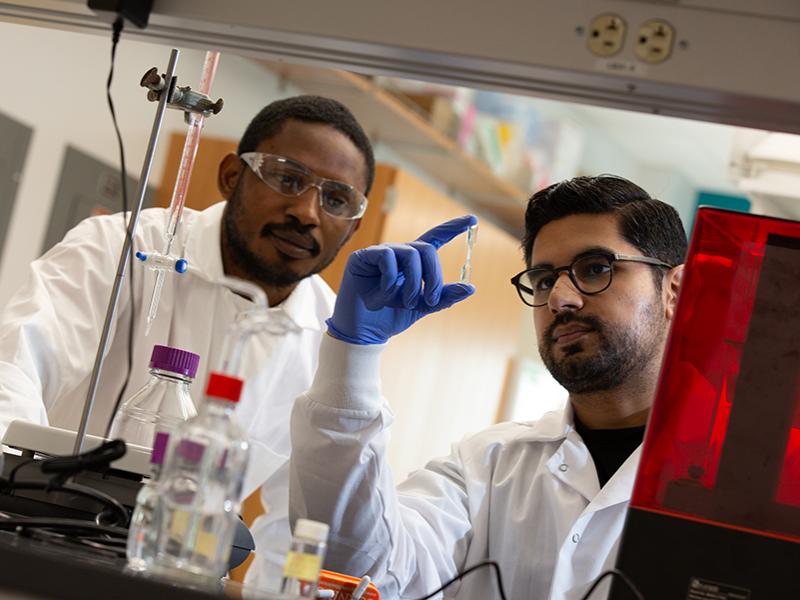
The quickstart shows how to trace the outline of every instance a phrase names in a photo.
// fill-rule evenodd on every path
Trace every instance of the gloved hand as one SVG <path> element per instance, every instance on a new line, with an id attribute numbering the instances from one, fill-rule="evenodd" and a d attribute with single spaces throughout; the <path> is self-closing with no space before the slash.
<path id="1" fill-rule="evenodd" d="M 426 315 L 449 307 L 475 293 L 474 285 L 458 283 L 443 285 L 441 267 L 436 250 L 478 222 L 474 215 L 467 215 L 446 222 L 421 235 L 416 241 L 406 244 L 383 244 L 356 251 L 350 256 L 345 270 L 332 317 L 327 320 L 329 334 L 343 341 L 361 345 L 385 343 L 390 337 L 401 332 Z"/>

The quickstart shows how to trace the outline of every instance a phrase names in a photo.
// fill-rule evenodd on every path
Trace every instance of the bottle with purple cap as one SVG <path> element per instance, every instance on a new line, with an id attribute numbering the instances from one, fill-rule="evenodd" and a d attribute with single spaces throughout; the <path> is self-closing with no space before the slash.
<path id="1" fill-rule="evenodd" d="M 151 455 L 151 477 L 140 489 L 137 495 L 135 508 L 132 514 L 127 538 L 126 553 L 129 568 L 136 571 L 148 570 L 157 552 L 159 527 L 157 521 L 159 514 L 159 500 L 158 483 L 170 435 L 164 432 L 160 432 L 155 435 L 153 449 Z"/>
<path id="2" fill-rule="evenodd" d="M 156 433 L 161 432 L 169 433 L 186 420 L 197 415 L 197 410 L 191 397 L 189 387 L 197 372 L 200 358 L 197 354 L 169 346 L 155 345 L 151 354 L 150 367 L 150 377 L 147 383 L 125 402 L 121 406 L 114 418 L 110 432 L 110 437 L 123 439 L 128 443 L 149 447 L 153 446 Z"/>

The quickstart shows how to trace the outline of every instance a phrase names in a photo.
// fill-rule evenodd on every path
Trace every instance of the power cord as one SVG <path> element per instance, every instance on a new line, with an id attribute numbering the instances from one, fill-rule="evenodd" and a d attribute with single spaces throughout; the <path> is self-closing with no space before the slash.
<path id="1" fill-rule="evenodd" d="M 644 596 L 630 579 L 622 572 L 616 569 L 611 569 L 602 573 L 594 582 L 587 592 L 582 596 L 581 600 L 588 600 L 592 594 L 603 580 L 608 577 L 617 577 L 625 583 L 629 590 L 633 593 L 637 600 L 645 600 Z"/>
<path id="2" fill-rule="evenodd" d="M 107 81 L 106 91 L 107 101 L 118 143 L 121 168 L 121 187 L 123 210 L 123 221 L 125 228 L 125 235 L 129 240 L 131 248 L 129 254 L 129 277 L 130 309 L 127 370 L 125 378 L 109 418 L 105 432 L 105 438 L 109 436 L 111 425 L 127 389 L 132 369 L 135 309 L 134 286 L 134 254 L 133 241 L 130 237 L 128 225 L 125 221 L 125 217 L 128 213 L 127 174 L 123 141 L 118 124 L 111 92 L 117 46 L 124 26 L 124 20 L 123 16 L 118 16 L 112 26 L 112 38 L 110 68 Z"/>
<path id="3" fill-rule="evenodd" d="M 501 573 L 498 563 L 494 561 L 484 561 L 466 569 L 447 582 L 436 590 L 417 600 L 429 600 L 469 574 L 483 567 L 492 567 L 495 571 L 498 590 L 501 600 L 506 600 L 505 590 L 503 585 Z M 580 600 L 588 600 L 603 580 L 610 576 L 620 578 L 634 595 L 637 600 L 645 600 L 644 596 L 630 579 L 623 573 L 615 568 L 604 572 L 598 577 Z"/>
<path id="4" fill-rule="evenodd" d="M 505 592 L 502 580 L 501 572 L 497 562 L 489 560 L 474 565 L 466 569 L 447 582 L 438 589 L 423 597 L 417 600 L 429 600 L 469 574 L 483 567 L 492 567 L 495 573 L 497 586 L 501 600 L 506 600 Z"/>
<path id="5" fill-rule="evenodd" d="M 77 519 L 46 517 L 13 517 L 11 518 L 0 518 L 0 530 L 13 530 L 11 531 L 39 528 L 75 532 L 85 532 L 106 535 L 118 538 L 125 538 L 127 535 L 127 530 L 123 528 L 105 525 L 101 525 L 88 521 Z"/>
<path id="6" fill-rule="evenodd" d="M 75 484 L 69 484 L 53 485 L 49 482 L 15 482 L 7 487 L 5 491 L 9 493 L 19 491 L 43 491 L 47 493 L 66 493 L 94 500 L 102 504 L 105 508 L 95 516 L 95 522 L 75 519 L 75 523 L 82 523 L 95 524 L 101 526 L 114 526 L 122 528 L 128 527 L 129 514 L 126 508 L 114 498 L 102 492 L 88 487 Z M 19 519 L 31 526 L 37 526 L 27 517 Z M 109 523 L 104 523 L 107 514 L 113 520 Z M 0 519 L 0 524 L 6 522 Z"/>
<path id="7" fill-rule="evenodd" d="M 32 458 L 21 462 L 12 468 L 9 474 L 8 479 L 9 483 L 14 483 L 17 472 L 24 467 L 34 463 L 39 462 L 38 459 Z"/>
<path id="8" fill-rule="evenodd" d="M 98 490 L 74 483 L 66 483 L 67 478 L 89 468 L 95 469 L 108 467 L 111 462 L 123 456 L 127 450 L 123 440 L 111 440 L 90 451 L 76 455 L 52 457 L 36 461 L 42 473 L 52 475 L 47 482 L 17 482 L 15 478 L 18 471 L 24 466 L 31 464 L 36 459 L 31 459 L 21 462 L 12 469 L 7 480 L 0 482 L 0 491 L 12 495 L 15 491 L 28 490 L 44 491 L 45 493 L 64 492 L 94 500 L 100 503 L 105 508 L 95 517 L 98 524 L 105 520 L 105 514 L 113 519 L 111 524 L 127 528 L 129 517 L 127 509 L 116 499 Z"/>

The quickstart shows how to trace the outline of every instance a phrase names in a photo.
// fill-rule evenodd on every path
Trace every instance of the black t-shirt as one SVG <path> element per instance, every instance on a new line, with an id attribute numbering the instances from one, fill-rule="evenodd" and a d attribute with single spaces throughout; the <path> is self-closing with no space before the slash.
<path id="1" fill-rule="evenodd" d="M 575 417 L 575 426 L 576 430 L 584 441 L 589 450 L 595 464 L 601 489 L 637 447 L 642 443 L 645 426 L 619 429 L 589 429 Z"/>

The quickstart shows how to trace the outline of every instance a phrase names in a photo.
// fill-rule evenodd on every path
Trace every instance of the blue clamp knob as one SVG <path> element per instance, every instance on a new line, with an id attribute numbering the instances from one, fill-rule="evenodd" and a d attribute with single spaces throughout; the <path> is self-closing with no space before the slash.
<path id="1" fill-rule="evenodd" d="M 182 258 L 177 260 L 175 264 L 175 268 L 176 272 L 181 273 L 181 274 L 187 271 L 188 267 L 188 261 Z"/>
<path id="2" fill-rule="evenodd" d="M 146 254 L 138 250 L 135 254 L 136 258 L 143 262 L 147 260 L 147 258 L 148 258 Z"/>

